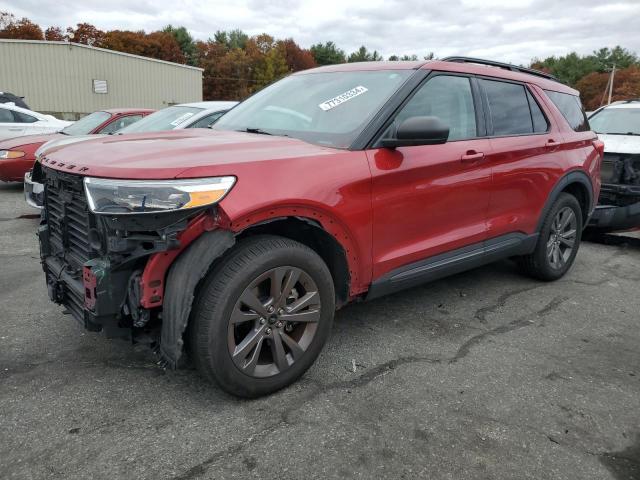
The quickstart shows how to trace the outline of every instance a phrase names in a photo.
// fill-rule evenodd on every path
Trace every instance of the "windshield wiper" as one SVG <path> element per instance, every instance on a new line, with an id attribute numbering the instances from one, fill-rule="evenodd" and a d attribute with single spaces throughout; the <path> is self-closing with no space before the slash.
<path id="1" fill-rule="evenodd" d="M 634 136 L 640 136 L 640 133 L 629 132 L 625 133 L 621 132 L 595 132 L 598 133 L 608 135 L 615 135 Z"/>
<path id="2" fill-rule="evenodd" d="M 237 130 L 241 132 L 242 132 L 258 134 L 267 135 L 273 135 L 273 134 L 260 128 L 255 128 L 249 127 L 243 130 Z"/>

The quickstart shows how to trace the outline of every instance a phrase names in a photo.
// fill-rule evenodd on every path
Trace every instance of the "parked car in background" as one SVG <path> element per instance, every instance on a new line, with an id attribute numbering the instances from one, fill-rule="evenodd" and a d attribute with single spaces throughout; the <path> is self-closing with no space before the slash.
<path id="1" fill-rule="evenodd" d="M 0 103 L 0 140 L 34 134 L 41 134 L 57 132 L 72 124 L 74 122 L 62 121 L 50 115 L 46 115 L 16 106 L 11 103 Z"/>
<path id="2" fill-rule="evenodd" d="M 615 102 L 594 112 L 589 119 L 592 129 L 597 133 L 600 140 L 604 142 L 604 158 L 602 168 L 602 186 L 597 207 L 589 223 L 590 229 L 602 232 L 632 229 L 640 226 L 640 99 Z"/>
<path id="3" fill-rule="evenodd" d="M 223 114 L 239 103 L 232 101 L 206 101 L 204 102 L 197 102 L 174 105 L 160 110 L 137 124 L 128 127 L 118 132 L 123 135 L 127 134 L 191 128 L 207 128 L 214 124 Z"/>
<path id="4" fill-rule="evenodd" d="M 109 109 L 94 112 L 67 126 L 59 132 L 36 135 L 27 135 L 0 141 L 0 181 L 23 181 L 25 173 L 32 169 L 36 156 L 36 151 L 47 142 L 58 139 L 70 139 L 85 135 L 105 134 L 117 131 L 133 123 L 155 111 L 151 109 Z"/>
<path id="5" fill-rule="evenodd" d="M 0 103 L 11 103 L 17 106 L 25 109 L 30 110 L 29 106 L 25 103 L 24 98 L 16 95 L 9 92 L 0 92 Z"/>
<path id="6" fill-rule="evenodd" d="M 212 125 L 226 112 L 235 106 L 239 102 L 229 101 L 209 101 L 175 105 L 158 111 L 139 121 L 113 133 L 122 134 L 184 129 L 189 128 L 208 128 Z M 25 199 L 30 206 L 40 208 L 42 204 L 41 196 L 42 190 L 42 185 L 33 180 L 31 172 L 27 172 L 24 176 L 24 185 Z M 79 135 L 71 138 L 56 138 L 44 144 L 35 152 L 36 157 L 47 151 L 67 145 L 92 139 L 95 136 Z"/>
<path id="7" fill-rule="evenodd" d="M 351 301 L 371 299 L 506 257 L 515 257 L 524 272 L 544 281 L 558 280 L 569 270 L 578 251 L 583 226 L 594 208 L 599 191 L 603 145 L 589 128 L 577 91 L 543 73 L 511 65 L 475 59 L 451 58 L 439 61 L 347 63 L 294 73 L 253 95 L 224 116 L 208 131 L 197 130 L 124 135 L 99 139 L 48 151 L 41 157 L 39 176 L 45 187 L 43 217 L 38 231 L 41 256 L 49 297 L 66 308 L 86 329 L 151 344 L 169 368 L 179 367 L 186 349 L 200 373 L 234 395 L 253 397 L 273 392 L 295 381 L 313 364 L 330 333 L 335 310 Z"/>

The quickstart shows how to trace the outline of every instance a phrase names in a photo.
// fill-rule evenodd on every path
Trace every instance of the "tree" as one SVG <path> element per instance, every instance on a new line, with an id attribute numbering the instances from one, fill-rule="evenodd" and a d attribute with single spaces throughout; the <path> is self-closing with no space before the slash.
<path id="1" fill-rule="evenodd" d="M 348 62 L 359 62 L 374 61 L 378 61 L 382 60 L 382 58 L 377 51 L 369 52 L 365 46 L 361 46 L 357 51 L 350 54 L 348 58 Z"/>
<path id="2" fill-rule="evenodd" d="M 12 14 L 8 12 L 0 12 L 0 38 L 11 39 L 36 40 L 43 40 L 44 36 L 40 27 L 26 18 L 18 19 Z"/>
<path id="3" fill-rule="evenodd" d="M 320 43 L 311 46 L 310 51 L 314 58 L 315 62 L 319 65 L 325 65 L 342 63 L 346 62 L 345 52 L 337 47 L 332 41 L 329 41 L 324 44 Z"/>
<path id="4" fill-rule="evenodd" d="M 188 65 L 197 65 L 197 51 L 195 43 L 191 35 L 184 26 L 178 27 L 173 27 L 172 25 L 168 25 L 161 31 L 163 32 L 171 34 L 175 39 L 179 46 Z"/>
<path id="5" fill-rule="evenodd" d="M 235 29 L 228 32 L 219 30 L 215 32 L 214 37 L 214 41 L 224 45 L 229 49 L 245 49 L 247 43 L 250 37 L 240 29 Z"/>
<path id="6" fill-rule="evenodd" d="M 113 30 L 106 33 L 98 46 L 109 49 L 178 63 L 184 63 L 185 60 L 179 45 L 171 33 L 159 31 L 147 34 L 143 31 L 127 31 Z"/>
<path id="7" fill-rule="evenodd" d="M 106 33 L 89 23 L 78 23 L 75 29 L 71 27 L 67 27 L 67 35 L 71 41 L 91 46 L 99 46 Z"/>
<path id="8" fill-rule="evenodd" d="M 300 48 L 296 42 L 291 38 L 288 39 L 277 41 L 277 46 L 283 51 L 288 70 L 293 72 L 308 69 L 317 66 L 316 62 L 313 55 L 310 50 Z"/>
<path id="9" fill-rule="evenodd" d="M 274 38 L 266 34 L 261 34 L 250 38 L 247 42 L 245 50 L 252 63 L 252 77 L 253 83 L 252 88 L 261 88 L 277 80 L 287 74 L 289 70 L 286 61 L 284 49 L 277 45 Z"/>
<path id="10" fill-rule="evenodd" d="M 45 40 L 52 41 L 65 41 L 66 37 L 61 28 L 52 26 L 45 30 L 44 35 Z"/>
<path id="11" fill-rule="evenodd" d="M 607 98 L 607 85 L 611 74 L 607 73 L 592 72 L 578 81 L 576 87 L 580 92 L 583 104 L 587 110 L 595 110 L 606 102 Z M 640 67 L 635 64 L 625 69 L 617 70 L 615 75 L 612 96 L 613 101 L 635 98 L 640 98 Z"/>

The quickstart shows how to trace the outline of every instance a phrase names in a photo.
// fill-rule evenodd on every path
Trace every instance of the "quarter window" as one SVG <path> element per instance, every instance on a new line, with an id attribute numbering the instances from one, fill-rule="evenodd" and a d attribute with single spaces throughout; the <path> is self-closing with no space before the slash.
<path id="1" fill-rule="evenodd" d="M 396 128 L 406 119 L 417 116 L 433 116 L 437 117 L 450 127 L 448 141 L 473 138 L 477 136 L 476 119 L 470 80 L 466 77 L 438 75 L 422 86 L 403 108 L 397 116 L 389 130 L 385 133 L 384 137 L 394 137 Z"/>
<path id="2" fill-rule="evenodd" d="M 585 113 L 580 101 L 579 97 L 573 95 L 547 90 L 545 90 L 546 94 L 560 111 L 567 121 L 573 130 L 578 132 L 583 131 L 589 131 L 590 127 Z"/>
<path id="3" fill-rule="evenodd" d="M 510 135 L 521 135 L 532 134 L 534 131 L 534 123 L 527 96 L 527 92 L 524 86 L 517 84 L 497 81 L 485 80 L 480 80 L 486 94 L 488 103 L 491 121 L 493 128 L 493 135 L 499 136 Z"/>
<path id="4" fill-rule="evenodd" d="M 546 118 L 539 105 L 527 89 L 527 97 L 531 111 L 531 115 L 533 124 L 534 133 L 543 133 L 547 131 L 549 126 Z"/>

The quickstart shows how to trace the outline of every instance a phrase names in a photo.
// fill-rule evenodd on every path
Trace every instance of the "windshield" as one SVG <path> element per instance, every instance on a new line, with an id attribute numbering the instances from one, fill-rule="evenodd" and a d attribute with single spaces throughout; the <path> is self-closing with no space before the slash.
<path id="1" fill-rule="evenodd" d="M 414 71 L 410 70 L 387 70 L 383 71 L 348 71 L 292 75 L 264 89 L 225 114 L 212 128 L 216 130 L 234 130 L 288 136 L 326 146 L 341 148 L 349 147 L 374 115 L 381 107 Z"/>
<path id="2" fill-rule="evenodd" d="M 102 111 L 96 111 L 84 117 L 63 129 L 62 133 L 69 135 L 84 135 L 91 134 L 95 128 L 99 126 L 111 117 L 110 113 Z"/>
<path id="3" fill-rule="evenodd" d="M 158 111 L 116 132 L 121 134 L 151 132 L 167 130 L 171 130 L 179 126 L 204 109 L 190 106 L 182 106 L 176 105 Z"/>
<path id="4" fill-rule="evenodd" d="M 588 119 L 592 129 L 595 133 L 607 134 L 634 135 L 640 135 L 640 108 L 605 108 Z"/>

